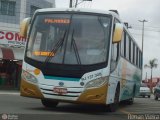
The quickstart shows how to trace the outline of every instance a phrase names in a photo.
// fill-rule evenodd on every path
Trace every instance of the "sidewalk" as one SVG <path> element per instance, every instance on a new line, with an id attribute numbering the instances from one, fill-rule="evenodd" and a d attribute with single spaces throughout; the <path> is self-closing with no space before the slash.
<path id="1" fill-rule="evenodd" d="M 20 87 L 16 87 L 9 85 L 2 85 L 4 86 L 0 85 L 0 91 L 3 90 L 12 91 L 16 90 L 19 91 Z"/>
<path id="2" fill-rule="evenodd" d="M 20 95 L 20 91 L 18 90 L 0 90 L 0 95 Z"/>

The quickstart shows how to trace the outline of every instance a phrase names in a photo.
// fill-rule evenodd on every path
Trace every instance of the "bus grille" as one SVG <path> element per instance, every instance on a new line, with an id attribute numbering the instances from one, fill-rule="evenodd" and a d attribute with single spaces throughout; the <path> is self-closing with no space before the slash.
<path id="1" fill-rule="evenodd" d="M 65 94 L 59 94 L 54 92 L 53 90 L 53 86 L 44 85 L 40 85 L 40 89 L 43 94 L 47 96 L 54 97 L 55 98 L 56 97 L 60 98 L 58 97 L 62 97 L 65 98 L 63 97 L 71 98 L 75 98 L 79 97 L 83 90 L 83 88 L 81 87 L 68 87 L 67 89 L 67 93 Z"/>

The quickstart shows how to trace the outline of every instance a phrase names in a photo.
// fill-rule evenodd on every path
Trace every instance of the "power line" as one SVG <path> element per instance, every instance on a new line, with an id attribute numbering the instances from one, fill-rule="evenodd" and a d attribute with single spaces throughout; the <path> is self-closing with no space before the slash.
<path id="1" fill-rule="evenodd" d="M 156 28 L 154 29 L 160 28 L 160 26 L 145 26 L 145 28 Z M 138 27 L 142 27 L 142 26 L 134 24 L 131 24 L 131 26 Z"/>
<path id="2" fill-rule="evenodd" d="M 13 26 L 15 27 L 4 26 L 0 25 L 0 27 L 11 28 L 19 29 L 19 27 Z M 17 25 L 19 24 L 15 24 L 13 25 Z"/>
<path id="3" fill-rule="evenodd" d="M 155 30 L 160 30 L 160 28 L 156 27 L 158 28 L 150 27 L 144 27 L 144 29 Z M 140 27 L 139 25 L 139 27 L 135 26 L 134 27 L 134 28 L 139 29 L 143 26 Z"/>
<path id="4" fill-rule="evenodd" d="M 156 38 L 154 39 L 159 39 L 159 38 L 154 36 L 150 34 L 151 35 L 145 35 L 145 37 Z M 131 32 L 131 34 L 138 36 L 142 36 L 142 34 L 136 33 Z"/>
<path id="5" fill-rule="evenodd" d="M 143 29 L 146 31 L 159 32 L 160 32 L 160 30 L 155 30 Z M 142 29 L 137 29 L 132 27 L 131 29 L 134 30 L 140 30 Z"/>
<path id="6" fill-rule="evenodd" d="M 150 30 L 160 30 L 160 28 L 146 28 L 146 27 L 143 29 Z M 140 29 L 140 27 L 133 27 L 136 29 Z"/>

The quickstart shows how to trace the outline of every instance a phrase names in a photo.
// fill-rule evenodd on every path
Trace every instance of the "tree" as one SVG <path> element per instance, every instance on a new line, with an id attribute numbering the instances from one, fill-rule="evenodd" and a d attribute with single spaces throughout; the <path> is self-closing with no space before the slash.
<path id="1" fill-rule="evenodd" d="M 152 76 L 153 68 L 157 68 L 158 64 L 157 62 L 159 61 L 155 58 L 151 60 L 150 59 L 149 63 L 144 65 L 145 68 L 150 68 L 151 70 L 151 85 L 152 83 Z"/>

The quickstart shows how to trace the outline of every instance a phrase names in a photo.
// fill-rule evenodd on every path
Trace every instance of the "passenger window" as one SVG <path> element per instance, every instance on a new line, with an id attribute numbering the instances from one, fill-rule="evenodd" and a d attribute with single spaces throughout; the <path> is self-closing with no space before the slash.
<path id="1" fill-rule="evenodd" d="M 130 38 L 130 60 L 132 64 L 133 62 L 133 42 Z"/>
<path id="2" fill-rule="evenodd" d="M 134 63 L 136 66 L 137 55 L 135 54 L 137 54 L 136 50 L 137 52 L 137 47 L 135 45 L 135 49 L 133 50 L 135 50 L 134 55 L 135 60 L 134 58 Z"/>
<path id="3" fill-rule="evenodd" d="M 136 58 L 137 56 L 136 60 L 136 64 L 138 67 L 138 61 L 139 59 L 138 52 L 139 54 L 138 49 L 137 47 L 136 54 Z"/>
<path id="4" fill-rule="evenodd" d="M 125 49 L 125 41 L 124 36 L 124 32 L 123 32 L 121 44 L 121 54 L 124 58 L 125 57 L 125 53 L 124 55 Z"/>
<path id="5" fill-rule="evenodd" d="M 132 59 L 134 65 L 135 63 L 135 43 L 133 43 L 133 61 Z"/>
<path id="6" fill-rule="evenodd" d="M 116 43 L 112 44 L 112 50 L 111 63 L 111 70 L 112 72 L 115 68 L 117 64 L 119 56 L 119 50 L 120 46 L 119 48 L 120 44 L 119 43 Z"/>
<path id="7" fill-rule="evenodd" d="M 140 50 L 140 56 L 139 54 L 140 58 L 139 61 L 140 59 L 140 68 L 142 68 L 142 52 Z"/>
<path id="8" fill-rule="evenodd" d="M 128 35 L 126 33 L 126 57 L 129 61 L 129 45 L 130 47 L 129 43 L 130 44 Z"/>

